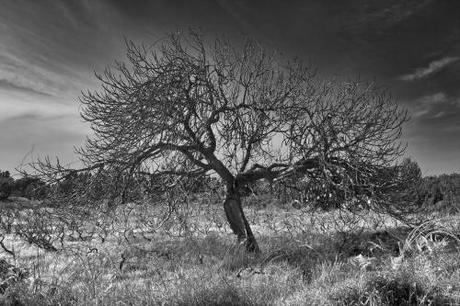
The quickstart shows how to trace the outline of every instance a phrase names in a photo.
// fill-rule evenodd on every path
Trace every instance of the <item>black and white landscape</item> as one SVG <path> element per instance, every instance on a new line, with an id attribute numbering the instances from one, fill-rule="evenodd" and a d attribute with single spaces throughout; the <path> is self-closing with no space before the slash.
<path id="1" fill-rule="evenodd" d="M 5 0 L 0 5 L 0 301 L 7 305 L 455 305 L 460 303 L 460 48 L 460 3 L 456 0 L 362 0 L 250 1 L 234 0 L 169 1 Z"/>

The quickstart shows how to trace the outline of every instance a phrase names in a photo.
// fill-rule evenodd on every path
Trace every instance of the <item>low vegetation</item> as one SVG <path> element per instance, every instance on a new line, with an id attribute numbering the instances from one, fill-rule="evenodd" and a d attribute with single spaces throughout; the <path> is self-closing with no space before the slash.
<path id="1" fill-rule="evenodd" d="M 272 195 L 252 195 L 246 198 L 248 219 L 253 221 L 255 234 L 259 237 L 261 254 L 248 253 L 243 245 L 236 244 L 229 229 L 225 225 L 225 216 L 218 206 L 220 194 L 195 194 L 186 198 L 187 203 L 171 211 L 145 204 L 124 204 L 109 213 L 102 213 L 103 207 L 93 209 L 93 217 L 72 226 L 64 221 L 58 208 L 43 207 L 43 203 L 12 202 L 16 205 L 2 206 L 2 225 L 9 223 L 5 216 L 14 214 L 9 233 L 3 230 L 2 243 L 4 250 L 1 261 L 1 299 L 3 304 L 16 305 L 124 305 L 405 305 L 446 305 L 460 303 L 460 263 L 459 250 L 460 218 L 455 215 L 438 216 L 415 227 L 408 227 L 393 218 L 368 211 L 354 212 L 332 211 L 312 212 L 305 207 L 299 209 L 278 200 Z M 42 223 L 32 222 L 29 211 L 54 224 L 51 230 Z M 352 220 L 360 226 L 346 226 Z M 61 217 L 61 228 L 57 222 Z"/>

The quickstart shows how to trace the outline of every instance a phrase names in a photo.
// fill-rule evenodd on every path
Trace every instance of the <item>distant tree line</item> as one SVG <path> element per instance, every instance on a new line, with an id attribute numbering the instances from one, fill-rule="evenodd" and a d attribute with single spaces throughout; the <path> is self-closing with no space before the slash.
<path id="1" fill-rule="evenodd" d="M 460 210 L 460 173 L 454 173 L 452 174 L 444 174 L 437 176 L 430 176 L 424 177 L 419 187 L 417 201 L 419 205 L 431 206 L 436 205 L 439 209 L 446 210 Z"/>
<path id="2" fill-rule="evenodd" d="M 50 203 L 55 198 L 57 203 L 64 197 L 77 197 L 89 201 L 95 201 L 108 200 L 112 202 L 118 201 L 122 203 L 137 201 L 148 195 L 158 194 L 164 191 L 167 187 L 169 178 L 165 175 L 160 176 L 134 175 L 119 175 L 118 173 L 109 171 L 101 171 L 93 173 L 89 172 L 79 172 L 70 170 L 63 178 L 58 181 L 46 181 L 37 176 L 26 175 L 16 180 L 11 176 L 9 171 L 0 171 L 0 200 L 5 200 L 12 196 L 40 200 L 47 199 Z M 191 194 L 196 194 L 204 192 L 210 189 L 216 190 L 222 187 L 222 183 L 217 179 L 208 175 L 201 175 L 197 177 L 186 177 L 181 179 L 179 183 L 184 191 Z M 110 187 L 107 186 L 107 182 L 110 182 Z"/>
<path id="3" fill-rule="evenodd" d="M 8 171 L 0 171 L 0 200 L 4 200 L 11 196 L 24 197 L 30 199 L 44 199 L 52 192 L 63 195 L 91 193 L 90 197 L 94 200 L 106 198 L 114 200 L 115 195 L 121 194 L 116 189 L 120 186 L 132 186 L 122 193 L 126 198 L 122 202 L 132 201 L 141 198 L 143 194 L 160 193 L 165 179 L 160 177 L 140 176 L 129 178 L 132 183 L 126 184 L 127 177 L 117 177 L 109 173 L 100 173 L 96 175 L 89 173 L 79 173 L 70 171 L 66 177 L 58 183 L 48 184 L 38 177 L 26 176 L 15 180 Z M 418 163 L 407 158 L 399 167 L 388 168 L 386 173 L 381 172 L 382 180 L 387 176 L 401 176 L 400 183 L 387 190 L 393 201 L 404 201 L 420 207 L 435 207 L 441 210 L 455 211 L 460 209 L 460 174 L 456 173 L 422 177 Z M 372 199 L 373 195 L 367 190 L 360 191 L 356 189 L 351 199 L 342 189 L 334 188 L 334 184 L 325 185 L 322 181 L 299 179 L 292 177 L 287 180 L 281 181 L 271 184 L 263 181 L 250 187 L 246 190 L 245 195 L 271 193 L 285 203 L 296 199 L 300 206 L 309 204 L 312 208 L 333 209 L 343 208 L 349 201 L 362 201 L 358 207 L 367 207 L 365 201 Z M 209 189 L 221 189 L 223 185 L 216 177 L 202 176 L 197 178 L 188 177 L 182 180 L 183 189 L 192 194 L 204 192 Z M 104 182 L 111 181 L 114 190 L 101 193 L 102 188 L 98 186 Z M 355 197 L 362 192 L 362 197 Z"/>
<path id="4" fill-rule="evenodd" d="M 37 177 L 27 176 L 22 177 L 16 180 L 11 176 L 9 171 L 0 171 L 0 200 L 5 200 L 12 196 L 16 196 L 23 197 L 31 199 L 43 199 L 46 197 L 48 188 L 49 188 L 41 179 Z"/>

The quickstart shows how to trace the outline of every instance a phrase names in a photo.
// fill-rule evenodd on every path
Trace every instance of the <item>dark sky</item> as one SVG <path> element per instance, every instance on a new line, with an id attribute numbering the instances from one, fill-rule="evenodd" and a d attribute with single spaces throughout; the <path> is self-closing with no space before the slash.
<path id="1" fill-rule="evenodd" d="M 247 33 L 271 48 L 277 48 L 287 56 L 305 59 L 318 69 L 321 76 L 358 77 L 363 80 L 373 80 L 389 88 L 397 102 L 409 109 L 412 119 L 406 126 L 403 140 L 408 142 L 407 154 L 419 163 L 425 175 L 460 172 L 460 0 L 314 0 L 294 1 L 242 0 L 164 1 L 18 0 L 4 0 L 0 5 L 0 169 L 14 169 L 31 150 L 33 156 L 58 155 L 65 163 L 77 160 L 73 152 L 73 145 L 81 145 L 90 128 L 81 121 L 78 112 L 78 98 L 82 90 L 98 88 L 92 71 L 101 71 L 116 59 L 124 60 L 124 37 L 150 45 L 172 31 L 193 26 L 213 35 L 232 37 Z"/>

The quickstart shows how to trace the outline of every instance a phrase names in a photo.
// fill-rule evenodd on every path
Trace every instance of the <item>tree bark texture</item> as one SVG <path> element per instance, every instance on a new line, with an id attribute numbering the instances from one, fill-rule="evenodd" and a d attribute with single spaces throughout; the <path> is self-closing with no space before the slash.
<path id="1" fill-rule="evenodd" d="M 248 222 L 243 211 L 241 201 L 241 197 L 238 190 L 231 188 L 227 192 L 226 199 L 224 203 L 224 207 L 227 219 L 228 222 L 233 232 L 237 236 L 240 243 L 244 241 L 245 245 L 247 251 L 259 253 L 260 251 L 259 247 Z"/>

